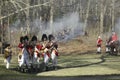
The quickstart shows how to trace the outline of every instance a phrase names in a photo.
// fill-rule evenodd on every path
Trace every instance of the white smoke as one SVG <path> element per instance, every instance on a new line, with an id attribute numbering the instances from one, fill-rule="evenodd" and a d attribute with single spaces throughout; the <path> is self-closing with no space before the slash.
<path id="1" fill-rule="evenodd" d="M 47 26 L 48 27 L 43 29 L 44 26 L 43 25 L 40 26 L 41 32 L 39 33 L 54 34 L 57 38 L 57 40 L 63 40 L 61 41 L 66 40 L 68 40 L 73 38 L 79 35 L 83 35 L 83 23 L 80 23 L 79 16 L 79 14 L 77 13 L 68 13 L 70 14 L 65 14 L 62 18 L 58 19 L 56 19 L 53 23 L 52 27 L 50 27 L 50 23 L 48 21 Z M 42 29 L 41 27 L 42 26 Z"/>
<path id="2" fill-rule="evenodd" d="M 77 36 L 79 35 L 83 35 L 84 34 L 83 29 L 83 23 L 80 22 L 79 15 L 76 11 L 75 13 L 71 13 L 65 14 L 62 18 L 56 19 L 53 21 L 53 24 L 50 28 L 50 22 L 43 22 L 39 20 L 41 19 L 36 19 L 32 22 L 30 22 L 30 33 L 32 33 L 38 36 L 39 40 L 41 40 L 42 33 L 43 34 L 48 34 L 46 35 L 52 34 L 58 39 L 56 40 L 63 41 L 64 41 L 72 39 Z M 11 25 L 12 31 L 13 29 L 17 30 L 21 30 L 21 26 L 23 31 L 24 29 L 26 32 L 26 24 L 23 23 L 19 20 L 17 21 L 13 24 Z"/>

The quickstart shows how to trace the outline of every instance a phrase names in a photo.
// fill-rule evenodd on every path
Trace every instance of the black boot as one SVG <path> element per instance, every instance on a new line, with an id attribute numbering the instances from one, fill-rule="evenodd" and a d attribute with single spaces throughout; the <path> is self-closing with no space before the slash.
<path id="1" fill-rule="evenodd" d="M 45 71 L 49 71 L 49 69 L 47 65 L 45 68 Z"/>
<path id="2" fill-rule="evenodd" d="M 54 70 L 57 70 L 57 66 L 54 66 Z"/>

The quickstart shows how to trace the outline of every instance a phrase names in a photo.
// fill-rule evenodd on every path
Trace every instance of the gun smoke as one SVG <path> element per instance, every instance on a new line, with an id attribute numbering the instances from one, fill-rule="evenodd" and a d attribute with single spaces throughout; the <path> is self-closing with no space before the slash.
<path id="1" fill-rule="evenodd" d="M 34 21 L 30 22 L 30 28 L 29 32 L 30 31 L 29 33 L 37 35 L 39 40 L 41 39 L 41 35 L 44 34 L 48 34 L 46 35 L 53 34 L 55 36 L 58 41 L 66 41 L 74 38 L 78 36 L 79 35 L 84 35 L 83 28 L 84 30 L 83 25 L 83 24 L 84 23 L 80 22 L 79 14 L 76 12 L 72 13 L 65 14 L 62 18 L 55 19 L 53 22 L 52 26 L 50 26 L 50 22 L 43 22 L 39 19 L 35 19 Z M 22 27 L 27 25 L 25 23 L 24 25 L 21 21 L 20 23 L 20 20 L 17 20 L 15 23 L 10 26 L 12 28 L 10 29 L 14 31 L 19 30 L 21 30 L 22 34 L 23 32 L 25 36 L 26 33 L 25 32 L 29 30 L 25 27 Z"/>

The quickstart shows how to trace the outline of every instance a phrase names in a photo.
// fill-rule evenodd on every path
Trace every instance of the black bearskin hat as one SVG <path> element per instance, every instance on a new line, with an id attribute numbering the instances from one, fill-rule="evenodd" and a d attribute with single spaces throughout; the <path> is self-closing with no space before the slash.
<path id="1" fill-rule="evenodd" d="M 43 34 L 41 40 L 41 41 L 45 41 L 49 39 L 48 38 L 46 34 Z"/>
<path id="2" fill-rule="evenodd" d="M 24 37 L 25 42 L 26 41 L 30 40 L 29 39 L 27 35 L 25 36 Z"/>
<path id="3" fill-rule="evenodd" d="M 20 38 L 20 42 L 23 43 L 24 39 L 24 37 L 22 35 Z"/>
<path id="4" fill-rule="evenodd" d="M 37 37 L 34 35 L 31 40 L 32 41 L 37 41 Z"/>
<path id="5" fill-rule="evenodd" d="M 58 48 L 58 44 L 54 44 L 54 48 L 57 49 Z"/>
<path id="6" fill-rule="evenodd" d="M 48 36 L 49 40 L 50 41 L 54 39 L 54 36 L 51 34 Z"/>

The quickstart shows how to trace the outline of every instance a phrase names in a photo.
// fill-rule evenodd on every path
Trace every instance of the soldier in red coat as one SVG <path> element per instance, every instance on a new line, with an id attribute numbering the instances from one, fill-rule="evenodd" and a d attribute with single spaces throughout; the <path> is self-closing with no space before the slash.
<path id="1" fill-rule="evenodd" d="M 43 48 L 42 43 L 41 45 L 39 41 L 38 41 L 35 46 L 34 49 L 34 56 L 33 54 L 34 63 L 39 63 L 40 59 L 40 50 L 42 50 L 42 46 Z"/>
<path id="2" fill-rule="evenodd" d="M 20 43 L 18 45 L 19 50 L 18 59 L 19 67 L 23 66 L 22 65 L 22 61 L 23 59 L 22 58 L 24 45 L 24 37 L 22 35 L 20 38 Z"/>
<path id="3" fill-rule="evenodd" d="M 18 60 L 19 66 L 20 67 L 24 64 L 29 65 L 29 60 L 28 62 L 29 58 L 28 45 L 28 37 L 26 36 L 24 37 L 20 37 L 20 42 L 18 46 L 19 49 L 20 47 L 20 52 L 18 56 Z"/>
<path id="4" fill-rule="evenodd" d="M 102 41 L 101 37 L 99 36 L 97 40 L 97 53 L 101 53 L 101 49 Z"/>
<path id="5" fill-rule="evenodd" d="M 110 39 L 109 45 L 114 42 L 118 41 L 118 37 L 116 33 L 114 32 L 112 32 L 111 41 Z"/>
<path id="6" fill-rule="evenodd" d="M 58 46 L 57 41 L 56 41 L 54 36 L 51 34 L 47 37 L 49 38 L 49 42 L 51 51 L 51 56 L 52 64 L 54 69 L 57 69 L 57 62 L 58 52 L 58 48 L 57 50 Z"/>
<path id="7" fill-rule="evenodd" d="M 118 40 L 118 37 L 117 34 L 115 32 L 112 32 L 112 35 L 110 39 L 109 44 L 111 47 L 112 45 L 119 45 L 119 40 Z M 114 51 L 117 51 L 116 48 L 114 48 Z M 114 46 L 115 47 L 115 46 Z"/>
<path id="8" fill-rule="evenodd" d="M 48 70 L 48 64 L 50 59 L 50 55 L 49 51 L 50 45 L 48 43 L 48 38 L 46 34 L 43 34 L 41 39 L 42 43 L 43 54 L 41 55 L 43 55 L 44 63 L 46 67 L 45 69 Z"/>

